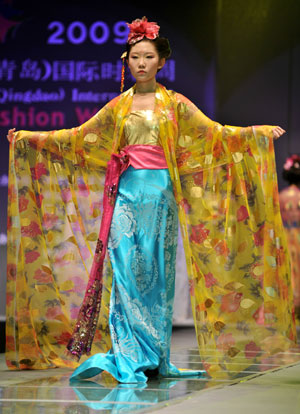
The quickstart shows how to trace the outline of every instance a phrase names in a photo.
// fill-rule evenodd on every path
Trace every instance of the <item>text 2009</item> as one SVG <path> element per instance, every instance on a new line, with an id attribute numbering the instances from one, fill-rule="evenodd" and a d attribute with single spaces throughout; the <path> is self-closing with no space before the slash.
<path id="1" fill-rule="evenodd" d="M 87 24 L 80 21 L 75 21 L 67 25 L 65 23 L 58 21 L 54 21 L 48 24 L 48 30 L 53 31 L 49 36 L 47 40 L 47 44 L 59 45 L 68 42 L 77 45 L 81 44 L 89 39 L 93 43 L 98 45 L 106 43 L 112 34 L 113 36 L 113 42 L 117 44 L 125 44 L 128 36 L 128 27 L 125 21 L 119 21 L 115 23 L 111 29 L 108 24 L 102 21 L 97 21 L 88 26 Z"/>

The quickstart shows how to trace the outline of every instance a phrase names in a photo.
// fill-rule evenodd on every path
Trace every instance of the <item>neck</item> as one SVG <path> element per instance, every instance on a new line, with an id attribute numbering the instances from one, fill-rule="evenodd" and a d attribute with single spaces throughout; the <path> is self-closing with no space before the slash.
<path id="1" fill-rule="evenodd" d="M 136 88 L 135 93 L 138 94 L 142 94 L 151 93 L 155 92 L 156 88 L 156 80 L 155 78 L 147 82 L 142 82 L 136 83 Z"/>

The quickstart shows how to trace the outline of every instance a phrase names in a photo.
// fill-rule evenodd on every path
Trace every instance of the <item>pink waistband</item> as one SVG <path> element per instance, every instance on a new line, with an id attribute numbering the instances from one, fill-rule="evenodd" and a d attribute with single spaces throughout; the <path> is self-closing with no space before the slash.
<path id="1" fill-rule="evenodd" d="M 162 147 L 154 145 L 128 145 L 121 150 L 121 155 L 127 155 L 129 158 L 129 164 L 136 169 L 163 169 L 168 168 L 163 149 Z"/>

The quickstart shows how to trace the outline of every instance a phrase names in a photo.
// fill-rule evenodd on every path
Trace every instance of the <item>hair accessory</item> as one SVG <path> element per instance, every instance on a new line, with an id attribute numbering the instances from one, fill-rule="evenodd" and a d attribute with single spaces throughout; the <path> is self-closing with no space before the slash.
<path id="1" fill-rule="evenodd" d="M 293 155 L 286 159 L 284 166 L 284 170 L 288 171 L 293 167 L 297 169 L 300 168 L 300 155 L 294 154 Z"/>
<path id="2" fill-rule="evenodd" d="M 127 40 L 129 44 L 133 44 L 141 40 L 145 37 L 148 39 L 152 40 L 158 37 L 159 33 L 160 26 L 158 26 L 156 22 L 148 22 L 148 20 L 145 16 L 141 19 L 137 19 L 131 22 L 131 24 L 127 23 L 127 24 L 129 28 L 128 40 Z"/>
<path id="3" fill-rule="evenodd" d="M 127 56 L 127 52 L 124 52 L 121 57 L 122 61 L 121 79 L 121 81 L 120 90 L 122 94 L 124 88 L 125 72 L 125 61 Z"/>

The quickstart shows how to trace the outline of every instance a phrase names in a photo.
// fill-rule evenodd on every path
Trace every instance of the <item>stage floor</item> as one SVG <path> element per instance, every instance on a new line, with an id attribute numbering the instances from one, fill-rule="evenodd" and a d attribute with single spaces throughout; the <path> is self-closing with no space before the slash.
<path id="1" fill-rule="evenodd" d="M 250 367 L 247 361 L 240 357 L 229 372 L 231 379 L 221 378 L 216 379 L 204 378 L 177 380 L 171 379 L 152 379 L 146 384 L 118 384 L 108 375 L 95 377 L 92 381 L 81 381 L 71 386 L 69 382 L 70 370 L 58 369 L 43 371 L 9 371 L 6 367 L 3 353 L 0 357 L 0 414 L 20 413 L 33 414 L 94 414 L 98 412 L 113 413 L 133 412 L 137 413 L 153 411 L 164 414 L 199 413 L 212 414 L 216 413 L 229 414 L 260 414 L 280 414 L 284 413 L 295 414 L 300 412 L 300 349 L 296 349 L 276 355 Z M 202 369 L 197 347 L 193 328 L 175 329 L 172 337 L 171 360 L 179 368 Z"/>

